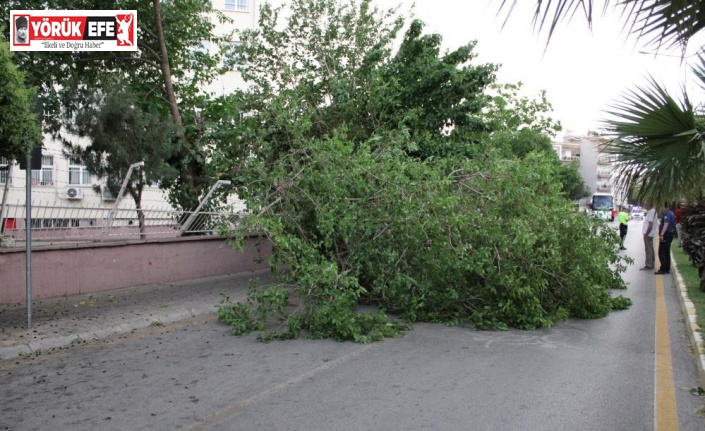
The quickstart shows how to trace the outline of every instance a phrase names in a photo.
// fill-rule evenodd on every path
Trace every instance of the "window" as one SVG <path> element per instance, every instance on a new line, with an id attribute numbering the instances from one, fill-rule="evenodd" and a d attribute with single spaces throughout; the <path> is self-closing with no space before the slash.
<path id="1" fill-rule="evenodd" d="M 221 66 L 230 70 L 236 70 L 237 65 L 242 63 L 239 52 L 238 51 L 242 45 L 242 42 L 238 41 L 230 41 L 223 44 L 222 54 L 223 54 Z"/>
<path id="2" fill-rule="evenodd" d="M 224 0 L 224 9 L 226 10 L 248 11 L 248 6 L 249 0 Z"/>
<path id="3" fill-rule="evenodd" d="M 70 219 L 46 218 L 42 218 L 38 219 L 32 219 L 31 222 L 32 229 L 51 228 L 65 228 L 69 227 L 70 223 Z"/>
<path id="4" fill-rule="evenodd" d="M 36 218 L 31 220 L 32 229 L 44 229 L 77 227 L 79 228 L 92 227 L 96 226 L 97 219 L 74 219 L 46 218 Z"/>
<path id="5" fill-rule="evenodd" d="M 0 184 L 1 184 L 5 185 L 8 180 L 9 172 L 9 160 L 3 157 L 0 157 Z M 10 180 L 10 185 L 11 183 L 11 178 Z"/>
<path id="6" fill-rule="evenodd" d="M 71 159 L 69 163 L 69 185 L 87 185 L 91 184 L 91 176 L 86 167 L 81 160 Z"/>
<path id="7" fill-rule="evenodd" d="M 196 45 L 189 49 L 192 52 L 197 52 L 206 55 L 210 53 L 211 47 L 212 45 L 210 41 L 206 40 L 201 40 L 198 45 Z"/>
<path id="8" fill-rule="evenodd" d="M 70 226 L 73 227 L 80 227 L 78 228 L 87 227 L 94 227 L 96 224 L 96 219 L 70 219 Z"/>
<path id="9" fill-rule="evenodd" d="M 54 178 L 53 156 L 49 155 L 50 156 L 42 156 L 42 166 L 40 170 L 32 170 L 31 174 L 32 176 L 32 185 L 48 186 L 54 184 L 53 178 Z"/>

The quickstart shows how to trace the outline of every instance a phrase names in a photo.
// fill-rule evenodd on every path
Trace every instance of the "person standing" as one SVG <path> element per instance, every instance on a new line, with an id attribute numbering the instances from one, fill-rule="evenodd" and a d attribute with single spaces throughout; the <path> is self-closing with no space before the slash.
<path id="1" fill-rule="evenodd" d="M 670 274 L 670 247 L 672 242 L 675 229 L 675 215 L 668 206 L 668 202 L 665 202 L 663 208 L 663 212 L 658 231 L 659 237 L 659 244 L 658 253 L 660 264 L 660 269 L 654 273 L 656 274 Z"/>
<path id="2" fill-rule="evenodd" d="M 624 241 L 626 237 L 628 229 L 629 214 L 626 211 L 624 205 L 622 205 L 618 214 L 617 215 L 619 225 L 620 245 L 619 250 L 627 250 L 624 246 Z"/>
<path id="3" fill-rule="evenodd" d="M 646 201 L 644 205 L 647 211 L 642 227 L 642 231 L 645 249 L 645 266 L 639 269 L 644 270 L 650 270 L 654 269 L 655 262 L 654 243 L 654 237 L 656 236 L 658 224 L 657 223 L 657 215 L 652 203 L 650 201 Z"/>

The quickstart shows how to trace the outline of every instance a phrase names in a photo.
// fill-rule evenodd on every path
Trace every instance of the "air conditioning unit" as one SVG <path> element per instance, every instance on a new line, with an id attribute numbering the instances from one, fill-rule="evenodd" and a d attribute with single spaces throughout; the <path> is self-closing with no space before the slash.
<path id="1" fill-rule="evenodd" d="M 71 200 L 78 200 L 83 199 L 83 189 L 75 187 L 67 187 L 66 190 L 66 197 Z"/>

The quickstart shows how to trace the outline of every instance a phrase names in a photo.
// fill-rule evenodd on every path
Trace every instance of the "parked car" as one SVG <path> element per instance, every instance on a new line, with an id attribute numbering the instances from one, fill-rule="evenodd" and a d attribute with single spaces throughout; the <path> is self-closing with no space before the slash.
<path id="1" fill-rule="evenodd" d="M 636 208 L 631 210 L 630 216 L 632 220 L 643 220 L 644 218 L 644 213 L 642 209 L 640 208 Z"/>

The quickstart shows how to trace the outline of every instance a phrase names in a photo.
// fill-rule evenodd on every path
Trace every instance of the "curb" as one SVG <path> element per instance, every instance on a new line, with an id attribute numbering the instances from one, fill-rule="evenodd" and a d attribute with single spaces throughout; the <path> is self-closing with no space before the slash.
<path id="1" fill-rule="evenodd" d="M 217 295 L 227 291 L 231 302 L 241 302 L 247 298 L 250 282 L 253 278 L 266 277 L 271 271 L 267 269 L 172 283 L 142 286 L 126 291 L 116 290 L 123 299 L 131 295 L 133 300 L 119 303 L 114 306 L 102 306 L 100 319 L 90 313 L 56 313 L 44 321 L 44 329 L 39 333 L 26 329 L 0 338 L 0 362 L 23 356 L 35 356 L 75 345 L 99 341 L 153 326 L 160 326 L 203 317 L 218 316 L 218 303 L 222 303 L 222 298 Z M 98 294 L 112 296 L 109 290 Z M 169 295 L 171 289 L 175 289 L 175 294 Z"/>
<path id="2" fill-rule="evenodd" d="M 672 275 L 674 286 L 678 290 L 681 309 L 685 318 L 685 324 L 692 347 L 697 369 L 699 379 L 699 384 L 700 388 L 705 388 L 705 346 L 700 329 L 696 321 L 696 315 L 695 308 L 688 296 L 684 281 L 672 256 L 671 260 L 671 264 L 673 268 Z"/>
<path id="3" fill-rule="evenodd" d="M 216 313 L 216 309 L 212 305 L 208 307 L 194 307 L 187 309 L 176 309 L 170 312 L 148 318 L 141 318 L 125 321 L 119 324 L 98 328 L 88 331 L 77 332 L 62 336 L 4 347 L 0 347 L 0 360 L 7 360 L 16 358 L 20 356 L 36 354 L 36 352 L 47 351 L 70 346 L 78 341 L 94 341 L 108 338 L 112 336 L 128 333 L 132 331 L 147 328 L 154 325 L 155 323 L 168 324 Z"/>

